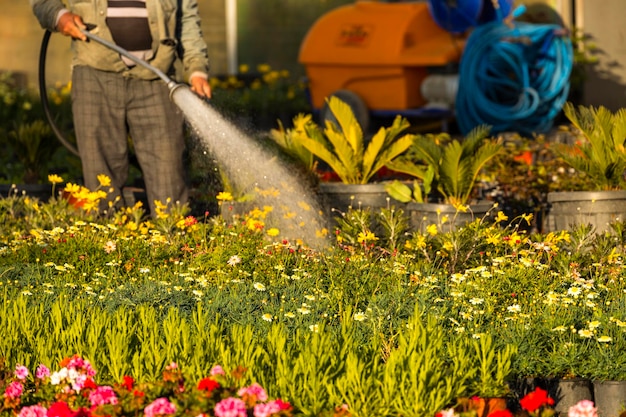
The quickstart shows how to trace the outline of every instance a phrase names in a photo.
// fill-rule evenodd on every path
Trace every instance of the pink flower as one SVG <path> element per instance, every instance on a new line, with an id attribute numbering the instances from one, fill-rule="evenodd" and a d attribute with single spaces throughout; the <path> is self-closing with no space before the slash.
<path id="1" fill-rule="evenodd" d="M 162 397 L 155 400 L 152 403 L 145 407 L 144 412 L 144 417 L 154 417 L 158 415 L 162 415 L 173 414 L 176 412 L 176 407 L 166 398 Z"/>
<path id="2" fill-rule="evenodd" d="M 280 403 L 276 401 L 265 403 L 260 403 L 255 405 L 253 412 L 254 417 L 268 417 L 283 410 Z"/>
<path id="3" fill-rule="evenodd" d="M 89 398 L 92 406 L 97 406 L 107 404 L 112 404 L 114 405 L 118 403 L 118 399 L 112 387 L 108 386 L 98 386 L 95 390 L 90 393 Z"/>
<path id="4" fill-rule="evenodd" d="M 13 398 L 18 398 L 22 395 L 23 391 L 23 385 L 18 381 L 12 381 L 7 387 L 4 393 L 5 397 L 15 399 Z"/>
<path id="5" fill-rule="evenodd" d="M 219 365 L 216 365 L 211 369 L 210 374 L 212 376 L 221 375 L 225 375 L 225 372 L 223 368 Z"/>
<path id="6" fill-rule="evenodd" d="M 581 400 L 575 405 L 569 408 L 568 413 L 568 417 L 597 417 L 597 408 L 594 407 L 594 402 L 589 400 Z"/>
<path id="7" fill-rule="evenodd" d="M 41 379 L 45 379 L 45 378 L 50 376 L 50 371 L 45 365 L 41 364 L 37 367 L 36 371 L 36 375 L 35 373 L 36 378 Z"/>
<path id="8" fill-rule="evenodd" d="M 96 372 L 93 368 L 89 361 L 82 358 L 81 356 L 75 355 L 70 359 L 68 365 L 67 363 L 67 368 L 71 369 L 72 368 L 84 371 L 86 375 L 91 377 L 95 376 Z"/>
<path id="9" fill-rule="evenodd" d="M 17 379 L 22 380 L 26 379 L 29 374 L 28 368 L 22 365 L 17 364 L 15 369 L 14 374 Z"/>
<path id="10" fill-rule="evenodd" d="M 72 389 L 73 389 L 77 392 L 81 391 L 84 388 L 88 378 L 87 375 L 83 374 L 78 374 L 72 382 Z"/>
<path id="11" fill-rule="evenodd" d="M 18 417 L 46 417 L 47 415 L 47 409 L 41 406 L 37 405 L 32 405 L 34 406 L 30 406 L 22 408 L 22 409 L 18 415 Z"/>
<path id="12" fill-rule="evenodd" d="M 249 386 L 241 388 L 237 393 L 241 398 L 248 397 L 254 398 L 258 401 L 263 401 L 261 402 L 267 401 L 268 397 L 266 392 L 258 383 L 254 383 Z"/>
<path id="13" fill-rule="evenodd" d="M 223 400 L 216 404 L 214 411 L 216 417 L 246 417 L 247 415 L 246 404 L 240 399 L 230 397 Z"/>

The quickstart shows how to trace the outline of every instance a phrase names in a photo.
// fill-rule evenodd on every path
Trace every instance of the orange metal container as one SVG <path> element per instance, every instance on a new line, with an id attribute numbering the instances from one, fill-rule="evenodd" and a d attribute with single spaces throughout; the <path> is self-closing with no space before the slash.
<path id="1" fill-rule="evenodd" d="M 465 39 L 450 34 L 439 27 L 430 15 L 427 2 L 386 3 L 371 1 L 358 1 L 354 4 L 340 7 L 319 18 L 310 29 L 301 45 L 298 61 L 305 66 L 313 108 L 322 108 L 325 99 L 337 90 L 346 89 L 358 95 L 365 103 L 369 109 L 392 110 L 415 108 L 425 104 L 420 92 L 420 85 L 429 72 L 427 67 L 439 67 L 459 62 Z"/>

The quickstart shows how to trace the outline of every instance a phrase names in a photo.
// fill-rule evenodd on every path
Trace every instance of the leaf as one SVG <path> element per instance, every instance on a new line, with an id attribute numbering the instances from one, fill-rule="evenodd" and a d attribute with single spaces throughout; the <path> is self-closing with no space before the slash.
<path id="1" fill-rule="evenodd" d="M 564 108 L 564 113 L 573 126 L 577 129 L 584 138 L 575 148 L 564 146 L 556 146 L 555 151 L 571 166 L 576 170 L 585 173 L 598 190 L 624 189 L 626 185 L 623 173 L 626 168 L 626 150 L 624 146 L 626 135 L 626 113 L 623 109 L 613 114 L 606 108 L 602 106 L 597 108 L 580 106 L 576 109 L 573 104 L 567 102 Z"/>
<path id="2" fill-rule="evenodd" d="M 395 180 L 390 183 L 385 185 L 385 191 L 394 199 L 404 203 L 410 202 L 412 199 L 412 192 L 411 188 L 407 185 L 397 180 Z"/>

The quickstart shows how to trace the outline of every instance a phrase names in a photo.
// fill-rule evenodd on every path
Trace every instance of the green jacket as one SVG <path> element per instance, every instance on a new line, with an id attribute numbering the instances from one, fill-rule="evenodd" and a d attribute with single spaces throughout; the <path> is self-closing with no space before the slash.
<path id="1" fill-rule="evenodd" d="M 185 80 L 194 72 L 202 72 L 208 75 L 209 63 L 206 44 L 201 31 L 197 0 L 146 0 L 150 28 L 153 40 L 152 47 L 154 55 L 148 64 L 171 76 L 175 74 L 175 62 L 180 56 Z M 33 12 L 43 28 L 56 32 L 55 24 L 59 11 L 65 8 L 82 17 L 83 21 L 97 26 L 90 32 L 113 43 L 112 36 L 106 24 L 107 0 L 67 0 L 67 6 L 60 0 L 30 0 Z M 124 64 L 118 53 L 93 41 L 86 42 L 73 40 L 72 47 L 74 54 L 72 65 L 86 65 L 100 70 L 125 73 L 130 76 L 145 79 L 154 79 L 159 78 L 155 73 L 141 66 L 136 66 L 130 69 Z"/>

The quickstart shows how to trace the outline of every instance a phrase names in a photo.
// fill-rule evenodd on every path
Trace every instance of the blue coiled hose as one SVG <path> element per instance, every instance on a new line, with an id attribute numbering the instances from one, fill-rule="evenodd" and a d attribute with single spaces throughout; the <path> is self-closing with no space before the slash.
<path id="1" fill-rule="evenodd" d="M 564 29 L 557 25 L 516 22 L 511 26 L 498 22 L 489 22 L 474 29 L 469 37 L 461 59 L 459 73 L 459 87 L 456 98 L 457 123 L 462 133 L 466 134 L 478 125 L 490 125 L 493 133 L 511 131 L 524 134 L 543 133 L 549 131 L 567 99 L 569 91 L 569 81 L 573 63 L 573 51 L 571 41 Z"/>

